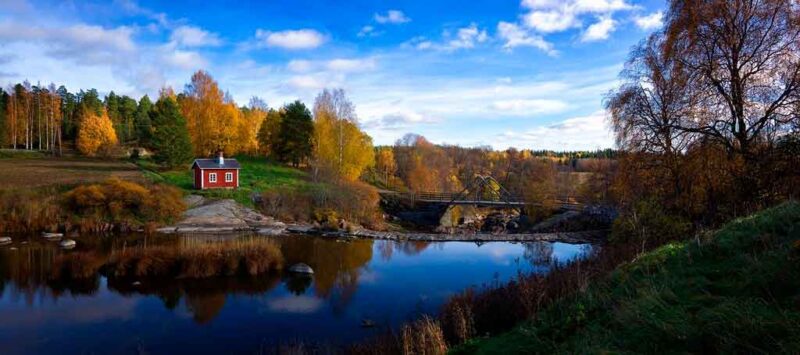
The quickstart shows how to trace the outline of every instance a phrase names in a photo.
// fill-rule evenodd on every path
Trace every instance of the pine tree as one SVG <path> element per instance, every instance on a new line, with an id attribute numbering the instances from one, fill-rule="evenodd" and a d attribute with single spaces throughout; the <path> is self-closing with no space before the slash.
<path id="1" fill-rule="evenodd" d="M 134 120 L 135 132 L 137 138 L 140 146 L 151 147 L 152 126 L 151 124 L 150 115 L 153 105 L 151 101 L 147 95 L 144 95 L 139 101 Z"/>
<path id="2" fill-rule="evenodd" d="M 188 163 L 192 158 L 192 147 L 187 127 L 186 120 L 181 113 L 177 103 L 173 98 L 164 96 L 159 99 L 150 113 L 150 118 L 153 126 L 152 141 L 153 148 L 156 149 L 155 160 L 169 167 L 176 167 Z"/>
<path id="3" fill-rule="evenodd" d="M 283 119 L 281 120 L 279 133 L 273 149 L 275 151 L 277 159 L 282 162 L 291 163 L 296 166 L 305 161 L 311 155 L 313 146 L 311 141 L 314 127 L 311 111 L 299 100 L 285 106 Z"/>
<path id="4" fill-rule="evenodd" d="M 270 109 L 261 124 L 257 136 L 259 148 L 259 153 L 265 156 L 273 157 L 275 154 L 273 147 L 277 141 L 283 114 L 281 111 Z"/>

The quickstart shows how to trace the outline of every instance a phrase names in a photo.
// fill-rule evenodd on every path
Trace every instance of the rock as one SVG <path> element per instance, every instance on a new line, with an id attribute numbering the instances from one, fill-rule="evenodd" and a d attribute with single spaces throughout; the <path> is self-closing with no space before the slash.
<path id="1" fill-rule="evenodd" d="M 203 196 L 197 195 L 188 195 L 183 199 L 188 208 L 194 208 L 199 206 L 203 204 L 205 200 Z"/>
<path id="2" fill-rule="evenodd" d="M 12 243 L 12 239 L 9 237 L 0 237 L 0 245 L 4 245 Z"/>
<path id="3" fill-rule="evenodd" d="M 66 240 L 62 240 L 59 244 L 60 247 L 66 249 L 71 249 L 75 247 L 76 246 L 76 242 L 74 240 L 68 239 L 64 239 Z"/>
<path id="4" fill-rule="evenodd" d="M 44 232 L 46 233 L 42 233 L 42 237 L 46 239 L 59 239 L 63 237 L 63 234 L 61 233 L 52 233 Z"/>
<path id="5" fill-rule="evenodd" d="M 314 274 L 314 272 L 312 268 L 308 265 L 303 263 L 300 263 L 293 265 L 287 270 L 293 273 L 304 274 L 310 274 L 308 275 Z"/>
<path id="6" fill-rule="evenodd" d="M 226 233 L 258 231 L 263 228 L 285 228 L 285 224 L 270 217 L 265 216 L 230 199 L 226 199 L 204 204 L 184 212 L 184 219 L 176 225 L 157 229 L 162 233 Z"/>

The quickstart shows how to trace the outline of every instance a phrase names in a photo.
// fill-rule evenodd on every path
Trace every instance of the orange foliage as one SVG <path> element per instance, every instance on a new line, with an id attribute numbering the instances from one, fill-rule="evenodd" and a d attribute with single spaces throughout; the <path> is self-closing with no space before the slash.
<path id="1" fill-rule="evenodd" d="M 115 146 L 118 142 L 116 134 L 111 121 L 105 111 L 100 115 L 95 114 L 92 110 L 83 110 L 80 123 L 77 140 L 77 148 L 83 154 L 88 156 L 103 155 L 108 154 L 111 148 Z"/>

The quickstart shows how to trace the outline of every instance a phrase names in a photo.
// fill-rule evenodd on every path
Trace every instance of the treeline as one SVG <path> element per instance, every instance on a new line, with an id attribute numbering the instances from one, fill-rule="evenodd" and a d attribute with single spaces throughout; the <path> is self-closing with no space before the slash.
<path id="1" fill-rule="evenodd" d="M 612 150 L 592 152 L 557 152 L 509 149 L 498 152 L 487 147 L 472 148 L 449 145 L 435 145 L 422 136 L 414 134 L 407 134 L 396 142 L 394 146 L 375 147 L 375 165 L 370 178 L 391 189 L 432 192 L 460 192 L 471 184 L 477 175 L 488 175 L 494 177 L 507 190 L 514 195 L 533 201 L 539 201 L 569 198 L 589 199 L 599 202 L 605 198 L 615 164 L 613 158 L 616 153 Z M 580 180 L 577 172 L 587 172 Z"/>
<path id="2" fill-rule="evenodd" d="M 253 97 L 247 106 L 239 107 L 208 73 L 198 70 L 182 92 L 176 93 L 170 88 L 162 89 L 155 104 L 146 94 L 138 100 L 111 92 L 101 99 L 96 89 L 71 93 L 63 86 L 34 86 L 27 82 L 17 84 L 6 90 L 0 89 L 0 146 L 16 149 L 39 150 L 61 153 L 63 144 L 73 142 L 80 153 L 89 156 L 122 154 L 117 150 L 121 146 L 145 148 L 154 151 L 156 160 L 170 167 L 176 167 L 190 162 L 193 157 L 208 157 L 221 151 L 228 155 L 242 154 L 267 156 L 275 160 L 296 166 L 305 165 L 313 168 L 315 178 L 321 179 L 354 181 L 360 177 L 364 169 L 374 164 L 372 141 L 359 127 L 353 104 L 346 97 L 343 90 L 324 90 L 316 99 L 312 111 L 302 102 L 296 101 L 279 108 L 269 108 L 261 98 Z"/>
<path id="3" fill-rule="evenodd" d="M 624 151 L 614 188 L 615 196 L 624 213 L 617 223 L 618 238 L 637 238 L 643 245 L 681 236 L 693 227 L 707 226 L 755 211 L 792 197 L 797 198 L 800 187 L 800 32 L 800 11 L 792 1 L 737 1 L 671 1 L 664 28 L 650 36 L 633 50 L 621 76 L 624 83 L 609 95 L 606 103 L 618 144 Z"/>

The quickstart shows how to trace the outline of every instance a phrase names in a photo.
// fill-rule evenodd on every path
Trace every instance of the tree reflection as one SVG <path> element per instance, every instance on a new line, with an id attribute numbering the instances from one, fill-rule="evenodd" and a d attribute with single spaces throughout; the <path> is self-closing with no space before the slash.
<path id="1" fill-rule="evenodd" d="M 545 266 L 550 266 L 554 262 L 553 253 L 553 243 L 549 242 L 532 242 L 524 244 L 524 249 L 523 258 L 529 262 L 534 266 L 542 267 Z"/>
<path id="2" fill-rule="evenodd" d="M 281 239 L 281 250 L 288 265 L 302 262 L 308 264 L 314 271 L 313 283 L 316 296 L 331 300 L 334 312 L 338 314 L 344 311 L 357 290 L 359 277 L 364 266 L 372 259 L 373 247 L 373 240 L 356 240 L 352 241 L 328 240 L 317 238 L 298 237 Z"/>

